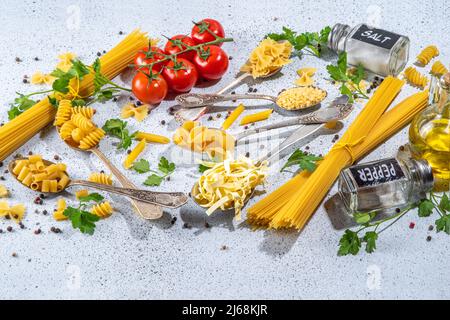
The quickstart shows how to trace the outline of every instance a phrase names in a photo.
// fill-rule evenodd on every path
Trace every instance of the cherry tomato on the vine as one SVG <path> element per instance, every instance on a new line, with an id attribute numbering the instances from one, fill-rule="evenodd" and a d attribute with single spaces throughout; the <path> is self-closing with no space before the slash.
<path id="1" fill-rule="evenodd" d="M 166 54 L 174 54 L 178 53 L 187 49 L 187 46 L 195 46 L 196 44 L 193 39 L 188 36 L 184 35 L 176 35 L 169 39 L 165 46 L 164 50 Z M 192 50 L 181 54 L 176 57 L 179 58 L 183 58 L 191 61 L 195 55 L 195 51 Z"/>
<path id="2" fill-rule="evenodd" d="M 151 104 L 156 104 L 162 101 L 166 96 L 168 91 L 168 87 L 166 81 L 160 74 L 156 73 L 148 74 L 143 69 L 137 72 L 132 81 L 132 91 L 136 98 L 144 103 Z"/>
<path id="3" fill-rule="evenodd" d="M 139 66 L 146 65 L 156 62 L 165 58 L 164 51 L 157 47 L 153 46 L 149 48 L 147 47 L 146 47 L 139 51 L 136 56 L 134 62 L 136 70 L 137 68 L 138 70 Z M 153 67 L 153 70 L 160 72 L 165 63 L 166 62 L 162 62 L 160 63 L 155 63 Z"/>
<path id="4" fill-rule="evenodd" d="M 202 20 L 194 25 L 191 32 L 191 36 L 194 41 L 198 44 L 214 41 L 217 38 L 213 35 L 223 38 L 225 37 L 225 33 L 223 27 L 218 21 L 213 19 L 208 18 Z M 219 43 L 218 46 L 222 46 L 222 43 Z"/>
<path id="5" fill-rule="evenodd" d="M 162 74 L 168 85 L 170 89 L 176 92 L 189 92 L 196 83 L 198 79 L 198 73 L 195 67 L 191 62 L 183 58 L 179 58 L 174 61 L 172 60 L 168 62 L 163 71 Z"/>
<path id="6" fill-rule="evenodd" d="M 227 70 L 229 64 L 229 60 L 227 55 L 221 48 L 217 46 L 212 45 L 210 46 L 206 46 L 202 48 L 196 53 L 193 61 L 199 73 L 204 79 L 209 80 L 213 80 L 220 79 Z"/>

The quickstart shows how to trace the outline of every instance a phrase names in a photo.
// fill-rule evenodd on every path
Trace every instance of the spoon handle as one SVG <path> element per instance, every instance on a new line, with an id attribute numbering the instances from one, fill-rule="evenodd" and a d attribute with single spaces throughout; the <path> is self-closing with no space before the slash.
<path id="1" fill-rule="evenodd" d="M 202 106 L 212 105 L 217 103 L 226 101 L 243 100 L 257 99 L 258 100 L 268 100 L 272 102 L 276 102 L 276 97 L 271 96 L 267 95 L 255 94 L 206 94 L 189 93 L 185 94 L 177 95 L 176 99 L 179 104 L 185 108 L 194 108 Z"/>
<path id="2" fill-rule="evenodd" d="M 183 205 L 187 202 L 188 198 L 184 193 L 180 192 L 156 192 L 144 190 L 128 188 L 123 188 L 106 185 L 83 180 L 72 180 L 68 186 L 73 186 L 78 185 L 96 189 L 125 196 L 140 201 L 165 207 L 170 208 L 177 208 Z"/>
<path id="3" fill-rule="evenodd" d="M 107 157 L 97 148 L 94 148 L 90 151 L 97 156 L 113 174 L 122 186 L 123 187 L 133 189 L 138 189 L 127 177 L 123 175 L 121 171 L 109 161 Z M 149 220 L 158 219 L 163 215 L 162 208 L 156 205 L 142 202 L 131 199 L 131 202 L 139 215 L 143 218 Z"/>

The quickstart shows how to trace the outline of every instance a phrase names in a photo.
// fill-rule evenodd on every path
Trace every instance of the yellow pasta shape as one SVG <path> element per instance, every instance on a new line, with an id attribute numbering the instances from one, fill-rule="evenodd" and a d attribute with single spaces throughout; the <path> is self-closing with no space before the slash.
<path id="1" fill-rule="evenodd" d="M 122 108 L 121 113 L 121 117 L 124 118 L 134 117 L 136 120 L 140 122 L 146 118 L 148 114 L 149 106 L 144 104 L 140 106 L 136 107 L 133 103 L 128 103 Z"/>
<path id="2" fill-rule="evenodd" d="M 31 172 L 21 181 L 24 185 L 29 186 L 33 183 L 33 173 Z"/>
<path id="3" fill-rule="evenodd" d="M 243 104 L 239 104 L 231 113 L 223 123 L 221 128 L 224 130 L 227 130 L 237 119 L 242 113 L 245 109 L 245 108 Z"/>
<path id="4" fill-rule="evenodd" d="M 82 114 L 81 113 L 77 113 L 72 115 L 71 120 L 76 126 L 77 127 L 84 131 L 90 131 L 94 129 L 96 127 L 95 126 L 90 119 L 89 119 Z"/>
<path id="5" fill-rule="evenodd" d="M 123 164 L 123 166 L 127 169 L 131 168 L 131 167 L 136 159 L 144 150 L 146 145 L 146 141 L 145 140 L 141 140 L 126 158 Z"/>
<path id="6" fill-rule="evenodd" d="M 33 155 L 31 155 L 28 157 L 28 162 L 31 163 L 35 163 L 39 161 L 42 161 L 42 159 L 41 155 L 35 154 Z M 26 161 L 27 161 L 27 160 L 23 160 Z"/>
<path id="7" fill-rule="evenodd" d="M 292 50 L 292 45 L 287 41 L 278 42 L 268 38 L 260 42 L 260 43 L 252 52 L 247 62 L 241 67 L 241 71 L 249 73 L 255 78 L 267 75 L 285 65 L 291 62 L 290 57 Z"/>
<path id="8" fill-rule="evenodd" d="M 34 84 L 41 84 L 52 85 L 56 77 L 54 77 L 49 74 L 45 74 L 39 71 L 38 71 L 34 73 L 31 78 L 31 83 Z"/>
<path id="9" fill-rule="evenodd" d="M 76 54 L 69 52 L 68 52 L 58 56 L 59 60 L 58 65 L 57 63 L 57 68 L 65 72 L 66 72 L 71 68 L 73 59 L 76 58 Z"/>
<path id="10" fill-rule="evenodd" d="M 256 122 L 265 120 L 269 118 L 273 111 L 272 109 L 270 109 L 256 113 L 244 116 L 241 121 L 240 124 L 240 125 L 244 125 Z"/>
<path id="11" fill-rule="evenodd" d="M 67 220 L 68 218 L 68 217 L 64 215 L 64 211 L 67 207 L 67 205 L 65 199 L 61 198 L 57 200 L 57 206 L 53 214 L 53 216 L 56 221 L 60 221 Z"/>
<path id="12" fill-rule="evenodd" d="M 424 89 L 428 82 L 428 81 L 427 77 L 423 75 L 415 68 L 411 66 L 404 70 L 404 72 L 405 78 L 408 82 L 410 85 L 418 87 L 422 89 Z"/>
<path id="13" fill-rule="evenodd" d="M 72 130 L 71 136 L 72 140 L 76 142 L 76 143 L 80 143 L 81 140 L 86 136 L 86 132 L 79 128 L 75 128 L 77 129 Z"/>
<path id="14" fill-rule="evenodd" d="M 37 161 L 34 165 L 36 169 L 36 170 L 41 171 L 43 171 L 45 168 L 45 166 L 43 162 L 41 161 Z"/>
<path id="15" fill-rule="evenodd" d="M 10 207 L 8 203 L 5 201 L 0 201 L 0 216 L 8 216 L 16 222 L 20 222 L 23 218 L 26 210 L 26 207 L 22 204 L 20 204 L 14 205 Z"/>
<path id="16" fill-rule="evenodd" d="M 85 150 L 91 149 L 92 148 L 98 145 L 101 139 L 105 136 L 105 132 L 100 128 L 96 128 L 96 129 L 83 138 L 80 142 L 79 148 Z"/>
<path id="17" fill-rule="evenodd" d="M 86 189 L 82 189 L 75 192 L 75 194 L 76 198 L 79 199 L 82 197 L 85 197 L 89 195 L 89 191 Z"/>
<path id="18" fill-rule="evenodd" d="M 105 218 L 109 217 L 113 213 L 113 209 L 111 205 L 108 201 L 106 201 L 99 204 L 94 205 L 91 210 L 91 212 L 101 218 Z"/>
<path id="19" fill-rule="evenodd" d="M 135 138 L 139 140 L 144 140 L 148 143 L 155 143 L 166 144 L 170 142 L 170 139 L 164 136 L 150 133 L 142 132 L 137 132 Z"/>
<path id="20" fill-rule="evenodd" d="M 0 198 L 5 198 L 9 196 L 9 191 L 4 185 L 0 184 Z"/>
<path id="21" fill-rule="evenodd" d="M 27 175 L 31 172 L 29 168 L 27 167 L 23 167 L 21 171 L 20 172 L 17 177 L 19 181 L 20 181 L 24 180 Z"/>
<path id="22" fill-rule="evenodd" d="M 439 51 L 437 47 L 434 45 L 430 45 L 423 49 L 417 57 L 417 61 L 423 66 L 425 66 L 435 57 L 439 55 Z"/>
<path id="23" fill-rule="evenodd" d="M 70 120 L 72 115 L 72 109 L 71 102 L 72 101 L 68 100 L 63 99 L 65 100 L 60 100 L 58 108 L 55 116 L 54 125 L 57 126 L 62 126 L 65 122 Z"/>
<path id="24" fill-rule="evenodd" d="M 15 162 L 15 165 L 13 169 L 13 174 L 17 175 L 16 176 L 20 173 L 22 169 L 28 165 L 29 161 L 27 160 L 19 160 Z"/>
<path id="25" fill-rule="evenodd" d="M 300 76 L 303 76 L 301 75 L 305 74 L 310 77 L 313 77 L 317 71 L 317 69 L 312 67 L 305 67 L 297 70 L 297 74 Z"/>
<path id="26" fill-rule="evenodd" d="M 112 185 L 113 184 L 112 177 L 111 175 L 107 175 L 104 173 L 93 173 L 89 176 L 88 181 L 89 181 L 101 184 L 110 185 Z"/>
<path id="27" fill-rule="evenodd" d="M 64 190 L 69 183 L 70 182 L 70 178 L 65 174 L 62 174 L 60 177 L 59 181 L 57 183 L 57 191 L 59 191 Z"/>
<path id="28" fill-rule="evenodd" d="M 9 214 L 9 204 L 5 201 L 0 201 L 0 216 L 5 216 Z"/>
<path id="29" fill-rule="evenodd" d="M 301 86 L 301 87 L 305 86 L 309 86 L 314 84 L 314 81 L 308 74 L 304 73 L 294 82 L 297 86 Z"/>
<path id="30" fill-rule="evenodd" d="M 66 121 L 61 127 L 59 132 L 60 136 L 63 140 L 68 140 L 72 138 L 72 131 L 78 127 L 71 121 Z"/>
<path id="31" fill-rule="evenodd" d="M 75 114 L 80 114 L 87 118 L 87 119 L 91 119 L 95 113 L 96 112 L 94 108 L 87 106 L 76 106 L 72 107 L 72 113 Z"/>
<path id="32" fill-rule="evenodd" d="M 58 191 L 57 184 L 57 180 L 43 180 L 42 183 L 42 190 L 40 191 L 45 192 L 54 193 Z"/>
<path id="33" fill-rule="evenodd" d="M 431 69 L 430 73 L 436 76 L 441 76 L 447 73 L 448 73 L 448 69 L 445 66 L 441 61 L 435 61 L 432 66 Z"/>

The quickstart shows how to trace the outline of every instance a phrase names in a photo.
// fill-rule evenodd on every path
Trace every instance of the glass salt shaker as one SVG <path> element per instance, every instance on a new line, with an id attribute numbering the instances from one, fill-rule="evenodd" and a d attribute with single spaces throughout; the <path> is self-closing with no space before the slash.
<path id="1" fill-rule="evenodd" d="M 409 49 L 410 41 L 408 37 L 384 30 L 370 27 L 365 24 L 360 24 L 352 28 L 348 25 L 342 24 L 336 24 L 333 28 L 329 35 L 328 42 L 328 47 L 335 52 L 346 52 L 348 64 L 355 66 L 362 64 L 368 70 L 381 76 L 393 75 L 396 76 L 404 69 L 409 57 Z"/>
<path id="2" fill-rule="evenodd" d="M 424 198 L 425 193 L 432 189 L 434 181 L 431 167 L 426 160 L 388 158 L 367 163 L 355 165 L 345 169 L 341 172 L 338 183 L 339 193 L 343 203 L 351 216 L 357 212 L 366 213 L 396 208 L 403 208 Z"/>

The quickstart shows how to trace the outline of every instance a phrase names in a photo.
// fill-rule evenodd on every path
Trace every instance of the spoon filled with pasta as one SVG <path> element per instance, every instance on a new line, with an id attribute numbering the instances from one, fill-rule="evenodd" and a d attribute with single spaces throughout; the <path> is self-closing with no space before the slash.
<path id="1" fill-rule="evenodd" d="M 54 163 L 44 159 L 39 155 L 32 155 L 27 158 L 21 158 L 13 160 L 9 163 L 8 168 L 15 179 L 25 186 L 35 191 L 43 193 L 59 193 L 73 186 L 83 186 L 121 195 L 140 201 L 169 208 L 176 208 L 182 206 L 187 202 L 188 198 L 184 193 L 178 192 L 156 192 L 145 190 L 139 190 L 131 188 L 123 188 L 82 180 L 71 180 L 66 170 L 66 165 L 62 163 Z"/>
<path id="2" fill-rule="evenodd" d="M 138 189 L 117 167 L 113 165 L 98 147 L 100 140 L 105 136 L 105 132 L 100 128 L 96 126 L 92 120 L 96 110 L 87 106 L 80 106 L 72 107 L 71 100 L 60 100 L 54 124 L 61 138 L 68 146 L 75 150 L 85 152 L 89 152 L 95 155 L 112 173 L 122 186 L 126 188 Z M 163 213 L 161 207 L 152 204 L 131 200 L 133 206 L 141 217 L 145 219 L 151 220 L 160 218 Z"/>

